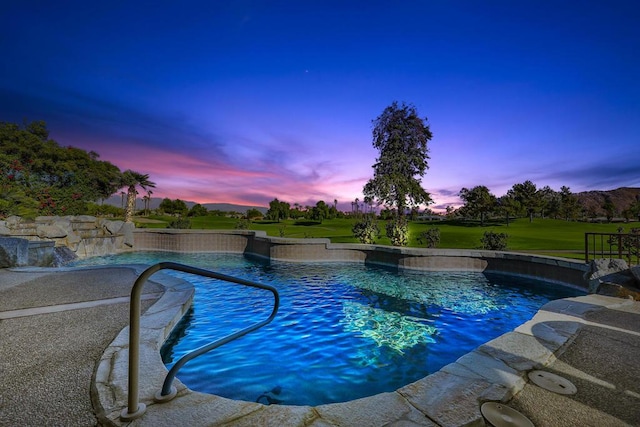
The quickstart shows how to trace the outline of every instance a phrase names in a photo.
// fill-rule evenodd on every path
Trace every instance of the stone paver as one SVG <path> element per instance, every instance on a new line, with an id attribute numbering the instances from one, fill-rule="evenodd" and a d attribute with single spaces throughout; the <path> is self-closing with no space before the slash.
<path id="1" fill-rule="evenodd" d="M 564 396 L 553 393 L 530 384 L 509 403 L 515 408 L 526 414 L 536 425 L 581 426 L 640 426 L 640 365 L 637 360 L 640 353 L 640 303 L 626 300 L 612 300 L 589 296 L 576 301 L 603 303 L 610 303 L 609 308 L 594 311 L 585 310 L 580 306 L 576 311 L 583 316 L 586 323 L 572 338 L 570 343 L 545 370 L 561 376 L 572 382 L 578 389 L 576 395 Z"/>

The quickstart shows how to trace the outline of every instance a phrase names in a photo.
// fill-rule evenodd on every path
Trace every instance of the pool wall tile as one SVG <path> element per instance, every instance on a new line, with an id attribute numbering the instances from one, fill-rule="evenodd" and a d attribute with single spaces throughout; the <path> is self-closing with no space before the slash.
<path id="1" fill-rule="evenodd" d="M 335 244 L 326 239 L 302 239 L 271 237 L 260 231 L 190 230 L 167 230 L 139 229 L 134 231 L 134 249 L 185 252 L 215 252 L 242 253 L 268 259 L 295 262 L 308 262 L 331 261 L 358 262 L 395 267 L 401 269 L 430 270 L 463 270 L 500 272 L 529 277 L 534 277 L 561 284 L 569 284 L 587 290 L 587 285 L 584 276 L 589 267 L 583 262 L 558 258 L 516 253 L 479 250 L 408 248 L 358 244 Z"/>

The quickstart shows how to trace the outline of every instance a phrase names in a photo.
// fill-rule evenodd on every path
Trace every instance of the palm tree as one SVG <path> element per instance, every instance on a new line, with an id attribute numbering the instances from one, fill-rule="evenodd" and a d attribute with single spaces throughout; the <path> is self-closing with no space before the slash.
<path id="1" fill-rule="evenodd" d="M 155 183 L 150 181 L 148 174 L 143 174 L 130 170 L 128 170 L 123 173 L 122 180 L 122 186 L 127 188 L 127 201 L 124 218 L 125 222 L 132 222 L 133 215 L 135 208 L 135 201 L 137 192 L 136 187 L 138 186 L 145 190 L 149 187 L 151 188 L 155 188 Z"/>
<path id="2" fill-rule="evenodd" d="M 148 213 L 149 216 L 150 214 L 151 209 L 150 205 L 151 201 L 151 197 L 153 193 L 153 191 L 149 190 L 147 191 L 148 201 L 147 200 L 148 205 L 147 208 L 149 212 Z"/>

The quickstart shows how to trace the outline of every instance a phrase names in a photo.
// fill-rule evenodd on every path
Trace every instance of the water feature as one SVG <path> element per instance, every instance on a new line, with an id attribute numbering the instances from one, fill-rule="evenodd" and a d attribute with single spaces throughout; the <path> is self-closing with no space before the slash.
<path id="1" fill-rule="evenodd" d="M 56 267 L 64 266 L 77 259 L 78 258 L 76 254 L 66 246 L 60 246 L 54 247 L 53 254 L 53 266 Z"/>
<path id="2" fill-rule="evenodd" d="M 473 272 L 398 272 L 383 268 L 343 263 L 321 263 L 303 264 L 254 260 L 241 255 L 150 253 L 135 253 L 84 260 L 73 265 L 116 263 L 152 263 L 163 260 L 184 263 L 275 286 L 281 294 L 281 308 L 274 322 L 262 329 L 187 363 L 177 376 L 191 389 L 237 399 L 267 403 L 313 405 L 350 400 L 396 389 L 436 371 L 479 345 L 513 329 L 527 320 L 545 303 L 552 299 L 585 294 L 574 289 L 540 281 L 505 275 Z M 162 348 L 163 357 L 168 368 L 185 353 L 266 317 L 270 309 L 270 297 L 263 292 L 213 280 L 175 273 L 196 285 L 193 308 Z"/>

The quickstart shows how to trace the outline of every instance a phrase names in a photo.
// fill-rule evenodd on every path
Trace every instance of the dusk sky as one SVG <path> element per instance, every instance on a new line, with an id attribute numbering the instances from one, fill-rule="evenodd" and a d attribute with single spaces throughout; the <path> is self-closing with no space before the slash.
<path id="1" fill-rule="evenodd" d="M 573 192 L 640 186 L 640 1 L 627 1 L 311 1 L 51 1 L 3 1 L 0 31 L 0 122 L 45 121 L 56 142 L 95 151 L 121 169 L 148 173 L 157 186 L 152 196 L 200 202 L 222 202 L 264 206 L 274 198 L 302 205 L 337 199 L 346 210 L 371 176 L 377 153 L 372 146 L 372 121 L 393 101 L 413 103 L 422 117 L 427 117 L 434 136 L 430 144 L 430 166 L 422 184 L 433 196 L 435 210 L 457 202 L 459 189 L 483 184 L 500 197 L 514 184 L 530 180 L 538 186 L 569 186 Z"/>

